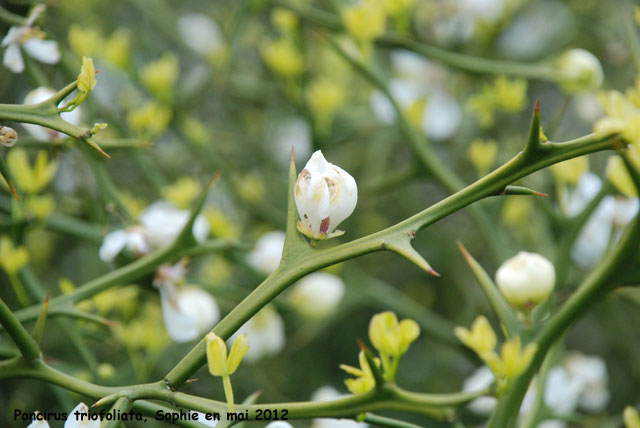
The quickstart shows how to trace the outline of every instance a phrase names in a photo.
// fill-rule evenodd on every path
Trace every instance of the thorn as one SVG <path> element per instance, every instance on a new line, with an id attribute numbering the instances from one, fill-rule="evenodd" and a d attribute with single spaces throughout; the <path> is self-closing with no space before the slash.
<path id="1" fill-rule="evenodd" d="M 549 196 L 548 194 L 536 191 L 533 191 L 533 195 L 538 196 L 548 197 Z"/>
<path id="2" fill-rule="evenodd" d="M 220 179 L 222 175 L 222 170 L 217 170 L 219 171 L 216 171 L 210 180 L 208 184 L 208 186 L 212 186 L 216 184 Z"/>
<path id="3" fill-rule="evenodd" d="M 189 379 L 185 382 L 188 384 L 191 384 L 196 382 L 200 379 L 194 378 L 193 379 Z"/>
<path id="4" fill-rule="evenodd" d="M 119 322 L 114 320 L 105 319 L 104 322 L 107 326 L 111 327 L 115 327 L 115 326 L 119 325 Z"/>
<path id="5" fill-rule="evenodd" d="M 291 150 L 291 154 L 290 161 L 291 163 L 295 163 L 295 159 L 294 146 L 292 146 Z"/>
<path id="6" fill-rule="evenodd" d="M 8 182 L 9 186 L 12 193 L 16 199 L 17 200 L 19 201 L 20 199 L 17 193 L 16 189 L 13 184 L 14 183 Z"/>
<path id="7" fill-rule="evenodd" d="M 363 351 L 367 349 L 367 347 L 366 345 L 361 338 L 356 338 L 359 349 Z"/>
<path id="8" fill-rule="evenodd" d="M 50 297 L 51 292 L 49 291 L 48 290 L 47 295 L 45 299 L 44 304 L 48 305 Z"/>
<path id="9" fill-rule="evenodd" d="M 431 268 L 426 272 L 436 277 L 441 277 L 441 275 L 436 271 L 432 268 Z"/>
<path id="10" fill-rule="evenodd" d="M 539 115 L 539 99 L 536 99 L 535 105 L 534 108 L 534 113 L 535 115 Z"/>
<path id="11" fill-rule="evenodd" d="M 468 252 L 460 240 L 458 240 L 457 243 L 457 245 L 460 251 L 465 258 L 466 259 L 470 259 L 471 257 L 470 253 Z"/>

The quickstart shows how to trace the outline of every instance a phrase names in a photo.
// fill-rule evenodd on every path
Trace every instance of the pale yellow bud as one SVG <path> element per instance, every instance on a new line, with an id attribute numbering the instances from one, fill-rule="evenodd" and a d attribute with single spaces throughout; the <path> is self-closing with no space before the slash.
<path id="1" fill-rule="evenodd" d="M 638 197 L 638 193 L 635 185 L 621 157 L 617 156 L 610 156 L 607 161 L 606 172 L 607 177 L 619 192 L 631 198 Z M 632 161 L 640 171 L 640 156 L 636 154 L 632 151 L 628 151 L 628 155 Z"/>
<path id="2" fill-rule="evenodd" d="M 461 327 L 457 327 L 454 329 L 454 333 L 463 344 L 476 352 L 479 356 L 483 357 L 493 351 L 497 342 L 497 338 L 493 330 L 485 316 L 478 316 L 472 325 L 471 330 Z"/>
<path id="3" fill-rule="evenodd" d="M 628 406 L 624 409 L 623 416 L 623 421 L 625 425 L 625 428 L 640 428 L 640 416 L 637 410 L 630 406 Z"/>
<path id="4" fill-rule="evenodd" d="M 210 333 L 205 336 L 206 342 L 206 348 L 207 360 L 210 373 L 215 376 L 222 376 L 226 374 L 227 358 L 227 346 L 223 339 L 218 336 L 214 333 Z"/>
<path id="5" fill-rule="evenodd" d="M 96 78 L 96 72 L 94 64 L 92 58 L 88 57 L 83 57 L 82 62 L 81 70 L 79 74 L 77 80 L 77 87 L 80 92 L 88 93 L 94 88 L 97 83 Z"/>
<path id="6" fill-rule="evenodd" d="M 386 22 L 386 14 L 385 9 L 381 1 L 377 0 L 363 0 L 358 4 L 345 8 L 341 13 L 344 24 L 348 33 L 355 39 L 361 42 L 368 42 L 380 36 L 385 32 Z"/>
<path id="7" fill-rule="evenodd" d="M 293 77 L 301 74 L 304 70 L 304 59 L 298 51 L 288 39 L 282 38 L 280 40 L 266 44 L 262 50 L 262 55 L 267 65 L 277 73 L 287 77 Z"/>

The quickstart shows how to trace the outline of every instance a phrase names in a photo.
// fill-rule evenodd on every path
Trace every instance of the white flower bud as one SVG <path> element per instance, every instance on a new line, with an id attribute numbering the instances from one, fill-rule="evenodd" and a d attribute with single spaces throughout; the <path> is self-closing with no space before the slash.
<path id="1" fill-rule="evenodd" d="M 357 186 L 353 177 L 341 168 L 326 161 L 320 150 L 316 151 L 300 173 L 295 185 L 295 200 L 300 218 L 298 228 L 300 232 L 312 239 L 326 239 L 340 235 L 345 232 L 339 231 L 334 232 L 335 228 L 354 211 L 357 201 Z"/>
<path id="2" fill-rule="evenodd" d="M 566 91 L 571 92 L 578 92 L 595 90 L 600 87 L 604 79 L 603 71 L 599 60 L 591 53 L 583 49 L 571 49 L 563 54 L 557 59 L 556 64 L 560 77 L 560 82 Z"/>
<path id="3" fill-rule="evenodd" d="M 555 280 L 555 269 L 552 263 L 544 257 L 536 253 L 520 252 L 516 256 L 509 259 L 503 263 L 496 273 L 496 282 L 500 290 L 511 305 L 519 309 L 529 309 L 546 299 L 554 288 Z"/>
<path id="4" fill-rule="evenodd" d="M 100 428 L 101 421 L 99 418 L 93 419 L 89 417 L 89 408 L 85 403 L 81 402 L 68 414 L 68 418 L 64 424 L 64 428 Z"/>
<path id="5" fill-rule="evenodd" d="M 10 127 L 4 126 L 0 126 L 0 145 L 3 145 L 7 147 L 11 147 L 15 145 L 18 139 L 18 135 L 16 131 Z"/>

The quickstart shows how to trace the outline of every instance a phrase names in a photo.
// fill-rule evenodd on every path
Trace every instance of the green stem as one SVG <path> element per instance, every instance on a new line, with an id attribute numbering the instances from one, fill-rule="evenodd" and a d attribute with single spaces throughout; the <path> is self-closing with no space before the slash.
<path id="1" fill-rule="evenodd" d="M 27 24 L 27 19 L 24 17 L 13 13 L 9 11 L 2 6 L 0 6 L 0 20 L 13 25 L 23 26 Z"/>
<path id="2" fill-rule="evenodd" d="M 224 390 L 229 412 L 234 412 L 234 398 L 233 391 L 229 375 L 227 374 L 226 374 L 222 376 Z"/>
<path id="3" fill-rule="evenodd" d="M 121 420 L 117 415 L 119 412 L 124 413 L 128 412 L 133 406 L 133 401 L 127 397 L 120 397 L 111 408 L 110 412 L 117 416 L 110 420 L 105 420 L 101 423 L 100 428 L 118 428 L 121 424 Z"/>
<path id="4" fill-rule="evenodd" d="M 30 334 L 22 325 L 2 299 L 0 299 L 0 322 L 20 351 L 23 356 L 28 362 L 36 359 L 41 355 L 41 352 L 38 345 Z"/>
<path id="5" fill-rule="evenodd" d="M 387 417 L 376 415 L 372 413 L 367 413 L 355 419 L 359 422 L 364 422 L 375 426 L 387 428 L 425 428 L 425 425 L 418 425 Z"/>

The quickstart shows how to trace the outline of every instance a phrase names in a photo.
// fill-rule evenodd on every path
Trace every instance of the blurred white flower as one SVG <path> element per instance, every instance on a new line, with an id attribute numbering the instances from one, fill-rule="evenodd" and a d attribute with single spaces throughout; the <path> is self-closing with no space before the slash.
<path id="1" fill-rule="evenodd" d="M 324 272 L 315 272 L 303 278 L 294 285 L 288 296 L 289 300 L 296 309 L 303 315 L 313 318 L 319 318 L 330 314 L 338 305 L 344 294 L 344 283 L 340 277 Z"/>
<path id="2" fill-rule="evenodd" d="M 93 420 L 89 420 L 89 408 L 85 403 L 81 402 L 70 412 L 69 412 L 67 420 L 65 421 L 64 428 L 99 428 L 101 423 L 100 418 Z"/>
<path id="3" fill-rule="evenodd" d="M 604 111 L 601 103 L 596 94 L 587 92 L 583 92 L 577 94 L 572 97 L 572 101 L 571 103 L 576 112 L 578 117 L 587 124 L 592 124 L 604 116 Z"/>
<path id="4" fill-rule="evenodd" d="M 210 56 L 217 53 L 223 48 L 225 43 L 219 25 L 206 15 L 197 13 L 188 13 L 178 18 L 177 28 L 180 35 L 185 44 L 198 53 L 206 57 Z"/>
<path id="5" fill-rule="evenodd" d="M 284 120 L 278 123 L 274 130 L 273 134 L 270 138 L 272 142 L 273 152 L 275 159 L 284 166 L 289 166 L 291 149 L 293 148 L 297 159 L 306 159 L 311 155 L 312 147 L 312 136 L 311 129 L 307 121 L 301 118 L 292 117 Z"/>
<path id="6" fill-rule="evenodd" d="M 27 428 L 50 428 L 50 426 L 46 420 L 41 416 L 42 420 L 37 420 L 39 414 L 40 416 L 40 412 L 36 411 L 34 413 L 36 417 L 36 420 L 35 420 L 28 425 Z"/>
<path id="7" fill-rule="evenodd" d="M 163 247 L 173 243 L 188 220 L 190 215 L 190 211 L 177 209 L 171 202 L 161 200 L 149 205 L 140 215 L 140 224 L 132 226 L 127 229 L 116 230 L 106 235 L 99 252 L 100 258 L 106 262 L 112 262 L 125 247 L 132 251 L 137 256 L 147 255 L 151 250 Z M 202 215 L 197 215 L 192 229 L 193 235 L 198 242 L 204 242 L 209 234 L 209 225 L 207 221 Z"/>
<path id="8" fill-rule="evenodd" d="M 30 56 L 39 61 L 48 64 L 56 64 L 60 59 L 60 53 L 56 41 L 45 40 L 43 32 L 33 25 L 38 17 L 47 7 L 42 4 L 37 4 L 31 11 L 24 26 L 12 26 L 0 44 L 0 46 L 6 48 L 2 64 L 14 73 L 20 73 L 24 71 L 24 60 L 22 56 L 22 48 Z"/>
<path id="9" fill-rule="evenodd" d="M 594 266 L 601 260 L 612 241 L 616 240 L 618 236 L 614 234 L 616 228 L 624 227 L 633 219 L 638 212 L 640 204 L 637 198 L 625 198 L 608 195 L 604 197 L 586 222 L 576 240 L 571 252 L 572 260 L 578 265 L 584 268 L 589 268 Z M 602 185 L 601 179 L 593 173 L 587 172 L 579 177 L 575 190 L 567 187 L 563 191 L 561 200 L 564 212 L 570 216 L 575 216 L 581 213 L 600 190 Z"/>
<path id="10" fill-rule="evenodd" d="M 276 270 L 280 263 L 285 240 L 285 233 L 281 231 L 273 231 L 265 234 L 260 237 L 251 251 L 246 255 L 247 263 L 255 269 L 268 275 L 272 273 Z"/>
<path id="11" fill-rule="evenodd" d="M 124 230 L 116 230 L 107 234 L 99 250 L 99 255 L 100 259 L 106 262 L 112 262 L 122 250 L 126 248 L 131 251 L 137 256 L 141 256 L 149 253 L 151 249 L 144 234 L 144 230 L 141 226 L 137 225 Z"/>
<path id="12" fill-rule="evenodd" d="M 453 137 L 459 128 L 462 121 L 462 111 L 457 101 L 453 97 L 442 91 L 438 91 L 427 97 L 427 104 L 423 113 L 422 128 L 428 137 L 434 140 L 445 140 Z"/>
<path id="13" fill-rule="evenodd" d="M 496 273 L 496 282 L 500 290 L 510 304 L 519 309 L 529 309 L 546 299 L 553 289 L 555 284 L 555 269 L 552 263 L 544 257 L 539 254 L 522 251 L 515 256 L 505 261 L 500 267 Z"/>
<path id="14" fill-rule="evenodd" d="M 186 273 L 186 263 L 184 260 L 174 265 L 162 265 L 158 270 L 153 284 L 159 288 L 164 321 L 169 336 L 176 342 L 187 342 L 200 337 L 211 329 L 220 317 L 220 311 L 214 298 L 208 293 L 196 287 L 177 288 L 184 282 Z"/>
<path id="15" fill-rule="evenodd" d="M 496 379 L 490 369 L 486 366 L 481 366 L 473 372 L 471 376 L 466 379 L 463 384 L 463 392 L 470 392 L 482 390 L 490 386 Z M 487 396 L 482 396 L 472 401 L 467 407 L 473 412 L 480 415 L 488 415 L 492 411 L 498 401 L 495 397 Z"/>
<path id="16" fill-rule="evenodd" d="M 369 425 L 365 423 L 359 423 L 353 420 L 324 418 L 315 418 L 310 428 L 367 428 Z M 323 386 L 314 392 L 311 397 L 311 401 L 331 401 L 351 396 L 347 394 L 341 394 L 331 386 Z"/>
<path id="17" fill-rule="evenodd" d="M 312 239 L 326 239 L 341 235 L 342 231 L 334 231 L 336 227 L 354 211 L 357 201 L 357 186 L 353 177 L 343 169 L 326 161 L 321 151 L 316 151 L 300 173 L 295 185 L 295 200 L 300 219 L 298 226 L 299 231 Z"/>
<path id="18" fill-rule="evenodd" d="M 244 359 L 249 362 L 255 362 L 264 357 L 272 356 L 281 351 L 285 343 L 285 339 L 284 322 L 276 310 L 269 306 L 266 306 L 255 315 L 240 328 L 231 338 L 231 343 L 241 334 L 246 334 L 248 339 L 249 349 Z"/>
<path id="19" fill-rule="evenodd" d="M 581 392 L 578 399 L 578 403 L 579 407 L 588 412 L 599 412 L 605 409 L 610 399 L 610 393 L 608 389 L 608 377 L 606 365 L 603 359 L 596 356 L 592 357 L 584 355 L 578 352 L 573 352 L 567 356 L 564 363 L 568 372 L 581 386 Z"/>
<path id="20" fill-rule="evenodd" d="M 171 202 L 161 200 L 154 203 L 145 209 L 140 215 L 140 221 L 145 229 L 145 235 L 152 247 L 157 248 L 171 244 L 178 236 L 181 230 L 187 222 L 190 215 L 190 211 L 177 209 Z M 204 242 L 209 234 L 209 224 L 202 215 L 198 215 L 194 223 L 192 231 L 195 238 L 198 242 Z"/>
<path id="21" fill-rule="evenodd" d="M 39 140 L 52 142 L 64 136 L 61 132 L 33 124 L 23 123 L 22 125 L 25 129 L 30 134 L 35 138 Z M 38 104 L 47 100 L 57 93 L 52 89 L 44 87 L 38 87 L 27 94 L 24 101 L 24 105 L 29 105 Z M 59 115 L 64 120 L 74 125 L 79 125 L 81 118 L 81 111 L 79 107 L 70 112 L 64 112 Z M 66 102 L 62 101 L 58 106 L 62 106 Z"/>
<path id="22" fill-rule="evenodd" d="M 422 114 L 421 127 L 428 137 L 435 140 L 441 140 L 451 138 L 457 131 L 462 121 L 462 111 L 456 100 L 441 88 L 446 76 L 446 70 L 441 66 L 426 60 L 415 53 L 403 50 L 394 50 L 390 55 L 394 78 L 389 81 L 389 89 L 393 98 L 404 111 L 408 110 L 417 102 L 424 101 L 425 105 Z M 370 106 L 376 118 L 384 124 L 393 124 L 396 120 L 396 113 L 391 103 L 381 91 L 373 91 L 370 98 Z"/>
<path id="23" fill-rule="evenodd" d="M 0 125 L 0 145 L 7 147 L 11 147 L 15 145 L 18 140 L 18 134 L 13 128 L 5 126 Z"/>

